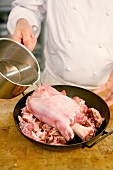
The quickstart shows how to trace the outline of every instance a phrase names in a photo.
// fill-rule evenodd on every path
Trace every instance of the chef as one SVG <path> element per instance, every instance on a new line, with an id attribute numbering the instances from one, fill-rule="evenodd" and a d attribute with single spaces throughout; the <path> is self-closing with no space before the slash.
<path id="1" fill-rule="evenodd" d="M 32 52 L 36 44 L 37 37 L 39 36 L 41 28 L 41 23 L 46 16 L 47 26 L 47 39 L 45 45 L 44 53 L 45 57 L 45 67 L 44 71 L 42 75 L 42 83 L 53 85 L 61 84 L 77 86 L 90 90 L 97 89 L 93 92 L 98 93 L 103 91 L 107 91 L 103 99 L 106 101 L 109 106 L 113 104 L 113 0 L 86 0 L 82 1 L 78 0 L 15 0 L 12 4 L 12 9 L 9 15 L 7 26 L 9 31 L 12 35 L 13 39 L 24 44 Z M 32 26 L 35 25 L 38 27 L 38 32 L 35 38 L 33 34 Z"/>

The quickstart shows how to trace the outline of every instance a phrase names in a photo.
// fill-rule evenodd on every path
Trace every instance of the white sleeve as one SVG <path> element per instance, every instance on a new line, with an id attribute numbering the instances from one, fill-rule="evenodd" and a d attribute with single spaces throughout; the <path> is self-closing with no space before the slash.
<path id="1" fill-rule="evenodd" d="M 46 14 L 46 0 L 28 0 L 30 1 L 26 0 L 17 0 L 13 1 L 12 5 L 12 9 L 8 17 L 7 28 L 10 33 L 10 34 L 14 34 L 13 33 L 16 27 L 16 23 L 19 18 L 24 18 L 28 21 L 30 25 L 36 25 L 38 27 L 38 31 L 36 35 L 38 37 L 40 33 L 41 27 L 41 23 L 44 19 Z"/>

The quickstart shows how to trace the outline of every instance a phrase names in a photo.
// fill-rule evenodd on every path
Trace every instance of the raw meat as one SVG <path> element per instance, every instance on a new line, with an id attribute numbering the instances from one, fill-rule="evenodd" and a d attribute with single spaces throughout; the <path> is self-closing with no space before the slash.
<path id="1" fill-rule="evenodd" d="M 74 138 L 75 135 L 77 135 L 84 141 L 91 139 L 95 134 L 96 130 L 96 128 L 100 127 L 104 119 L 97 110 L 93 108 L 89 108 L 85 105 L 85 101 L 79 98 L 80 97 L 75 97 L 72 99 L 66 96 L 66 92 L 65 91 L 59 92 L 57 90 L 50 86 L 42 85 L 39 89 L 39 87 L 34 91 L 32 95 L 28 97 L 26 101 L 26 105 L 22 110 L 22 117 L 23 118 L 19 117 L 20 123 L 21 128 L 23 132 L 24 133 L 34 139 L 34 137 L 37 141 L 39 137 L 39 133 L 38 135 L 34 134 L 36 127 L 39 129 L 39 126 L 35 126 L 37 121 L 33 117 L 33 116 L 38 119 L 38 125 L 40 121 L 41 122 L 45 123 L 45 126 L 48 126 L 50 131 L 50 128 L 51 127 L 55 129 L 51 129 L 52 130 L 58 130 L 62 136 L 62 141 L 65 141 L 65 139 L 68 141 Z M 47 134 L 43 134 L 47 140 Z M 54 140 L 51 141 L 54 142 Z M 27 124 L 26 122 L 27 119 Z"/>
<path id="2" fill-rule="evenodd" d="M 30 137 L 30 138 L 40 142 L 51 144 L 58 145 L 62 145 L 66 144 L 66 140 L 65 139 L 58 131 L 58 130 L 44 123 L 33 117 L 33 114 L 25 112 L 22 113 L 22 117 L 20 116 L 18 116 L 20 127 L 22 131 L 26 136 Z M 32 116 L 32 121 L 30 118 L 29 120 L 29 116 L 31 118 Z"/>

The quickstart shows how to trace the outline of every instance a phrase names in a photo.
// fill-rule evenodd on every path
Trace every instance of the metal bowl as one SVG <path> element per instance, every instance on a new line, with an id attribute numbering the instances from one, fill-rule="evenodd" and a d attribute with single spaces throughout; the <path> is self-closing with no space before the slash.
<path id="1" fill-rule="evenodd" d="M 23 45 L 11 39 L 7 38 L 0 38 L 0 98 L 7 99 L 9 99 L 15 97 L 21 93 L 33 84 L 37 84 L 40 78 L 40 70 L 38 62 L 33 54 Z"/>

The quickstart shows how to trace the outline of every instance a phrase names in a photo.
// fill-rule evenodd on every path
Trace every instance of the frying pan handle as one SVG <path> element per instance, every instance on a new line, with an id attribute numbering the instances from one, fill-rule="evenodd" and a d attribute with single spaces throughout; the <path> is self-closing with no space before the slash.
<path id="1" fill-rule="evenodd" d="M 105 138 L 113 133 L 113 130 L 112 130 L 109 132 L 103 131 L 102 137 L 101 137 L 93 143 L 90 145 L 89 146 L 86 142 L 82 147 L 82 148 L 87 147 L 87 148 L 91 148 L 96 144 L 98 143 Z"/>

